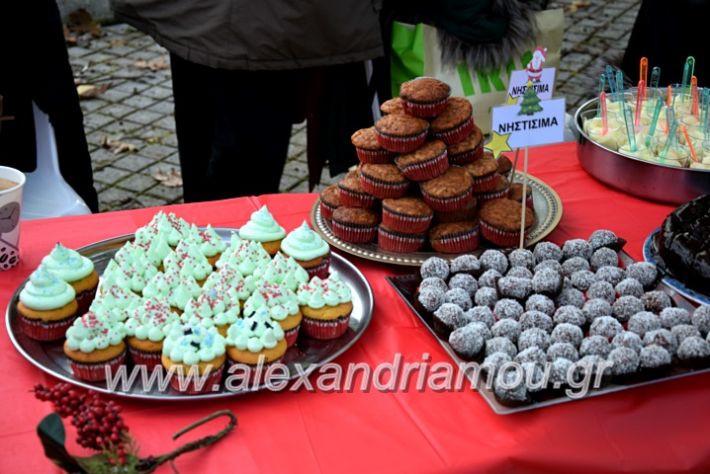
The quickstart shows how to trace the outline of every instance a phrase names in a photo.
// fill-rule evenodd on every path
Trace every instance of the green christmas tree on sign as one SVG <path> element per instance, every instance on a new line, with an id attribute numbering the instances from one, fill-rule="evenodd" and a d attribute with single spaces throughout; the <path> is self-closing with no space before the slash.
<path id="1" fill-rule="evenodd" d="M 544 110 L 540 104 L 541 100 L 536 93 L 531 81 L 529 81 L 521 103 L 521 108 L 517 115 L 533 115 L 537 112 Z"/>

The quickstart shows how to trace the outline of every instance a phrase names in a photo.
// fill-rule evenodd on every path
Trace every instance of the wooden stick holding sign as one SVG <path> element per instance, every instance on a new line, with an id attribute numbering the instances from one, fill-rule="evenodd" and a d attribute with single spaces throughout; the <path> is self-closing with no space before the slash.
<path id="1" fill-rule="evenodd" d="M 526 205 L 528 174 L 528 147 L 526 146 L 524 150 L 523 176 L 521 204 L 522 204 L 520 237 L 519 248 L 523 249 L 525 245 L 525 227 L 527 204 Z"/>

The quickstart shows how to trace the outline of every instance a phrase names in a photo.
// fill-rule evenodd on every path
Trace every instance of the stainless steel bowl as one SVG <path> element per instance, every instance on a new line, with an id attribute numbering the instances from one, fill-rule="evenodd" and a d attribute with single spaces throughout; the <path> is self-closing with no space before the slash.
<path id="1" fill-rule="evenodd" d="M 583 130 L 583 119 L 596 114 L 598 97 L 583 104 L 575 113 L 574 124 L 578 142 L 577 153 L 581 165 L 591 175 L 600 181 L 614 188 L 641 198 L 673 204 L 682 204 L 704 194 L 710 193 L 710 170 L 683 168 L 649 162 L 625 155 L 593 142 Z"/>

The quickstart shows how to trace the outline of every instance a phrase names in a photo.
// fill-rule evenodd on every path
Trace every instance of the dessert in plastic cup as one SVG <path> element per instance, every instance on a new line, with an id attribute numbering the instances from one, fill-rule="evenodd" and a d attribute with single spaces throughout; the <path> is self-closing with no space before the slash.
<path id="1" fill-rule="evenodd" d="M 279 285 L 263 282 L 255 290 L 252 294 L 246 301 L 244 305 L 243 312 L 244 316 L 249 317 L 255 314 L 264 314 L 268 317 L 283 330 L 286 341 L 288 347 L 294 345 L 297 339 L 303 318 L 295 292 Z"/>
<path id="2" fill-rule="evenodd" d="M 239 230 L 239 234 L 240 238 L 259 242 L 269 254 L 273 256 L 279 250 L 281 241 L 285 237 L 286 233 L 284 229 L 276 222 L 266 206 L 265 205 L 252 214 L 249 221 L 242 226 Z"/>
<path id="3" fill-rule="evenodd" d="M 480 210 L 481 230 L 482 236 L 487 240 L 501 247 L 513 247 L 519 245 L 522 210 L 522 203 L 505 198 L 489 201 L 483 204 Z M 534 214 L 532 210 L 528 209 L 525 216 L 525 225 L 524 227 L 526 232 L 531 228 L 534 222 Z"/>
<path id="4" fill-rule="evenodd" d="M 162 350 L 161 361 L 163 368 L 171 374 L 170 384 L 173 389 L 180 393 L 189 394 L 209 393 L 218 389 L 223 373 L 226 357 L 226 346 L 224 337 L 220 335 L 215 327 L 206 327 L 189 323 L 171 325 L 166 335 Z"/>
<path id="5" fill-rule="evenodd" d="M 125 362 L 126 348 L 124 341 L 125 329 L 122 323 L 117 321 L 109 321 L 100 319 L 92 312 L 88 312 L 75 320 L 73 324 L 66 330 L 66 340 L 62 349 L 69 360 L 72 373 L 79 379 L 89 381 L 98 381 L 105 380 L 107 371 L 115 372 Z"/>
<path id="6" fill-rule="evenodd" d="M 164 303 L 158 300 L 147 298 L 133 312 L 125 322 L 126 341 L 131 357 L 135 365 L 144 365 L 150 371 L 160 364 L 163 342 L 170 326 L 179 322 L 179 317 Z"/>
<path id="7" fill-rule="evenodd" d="M 78 306 L 78 314 L 82 314 L 87 311 L 95 295 L 99 280 L 98 275 L 91 260 L 81 255 L 77 252 L 64 246 L 60 243 L 57 243 L 50 253 L 42 259 L 42 263 L 47 270 L 68 283 L 73 287 L 76 293 L 76 298 Z"/>
<path id="8" fill-rule="evenodd" d="M 28 337 L 41 341 L 49 341 L 62 339 L 65 332 L 71 325 L 77 315 L 78 307 L 73 287 L 48 271 L 44 265 L 40 265 L 30 276 L 29 280 L 20 293 L 17 308 L 21 328 Z"/>
<path id="9" fill-rule="evenodd" d="M 405 177 L 413 181 L 423 181 L 432 179 L 444 173 L 449 168 L 449 163 L 446 144 L 439 140 L 433 140 L 427 142 L 414 152 L 399 155 L 395 160 L 395 164 Z"/>
<path id="10" fill-rule="evenodd" d="M 318 276 L 322 278 L 326 278 L 329 272 L 330 254 L 330 247 L 316 232 L 312 230 L 306 221 L 302 221 L 304 222 L 297 228 L 288 233 L 281 243 L 281 251 L 286 255 L 292 258 L 307 271 L 309 277 Z"/>
<path id="11" fill-rule="evenodd" d="M 406 82 L 402 83 L 400 87 L 400 96 L 402 103 L 405 112 L 416 117 L 429 118 L 436 117 L 445 110 L 451 90 L 448 84 L 434 78 L 426 77 L 419 77 Z"/>
<path id="12" fill-rule="evenodd" d="M 332 274 L 328 279 L 313 278 L 309 283 L 300 286 L 297 293 L 298 302 L 303 314 L 302 331 L 308 336 L 316 339 L 325 340 L 335 339 L 341 336 L 347 331 L 350 315 L 353 308 L 351 290 L 336 274 Z"/>

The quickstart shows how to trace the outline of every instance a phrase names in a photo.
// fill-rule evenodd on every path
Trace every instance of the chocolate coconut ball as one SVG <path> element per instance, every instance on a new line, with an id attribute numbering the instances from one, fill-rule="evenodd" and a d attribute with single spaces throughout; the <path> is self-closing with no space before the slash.
<path id="1" fill-rule="evenodd" d="M 577 350 L 573 344 L 566 342 L 557 342 L 550 345 L 547 350 L 547 359 L 551 361 L 555 360 L 558 358 L 565 358 L 571 361 L 575 361 L 579 359 L 579 355 Z"/>
<path id="2" fill-rule="evenodd" d="M 558 307 L 553 317 L 553 321 L 557 324 L 567 323 L 572 324 L 578 326 L 582 326 L 586 323 L 586 319 L 585 315 L 581 309 L 575 306 L 568 305 Z"/>
<path id="3" fill-rule="evenodd" d="M 522 331 L 533 328 L 539 328 L 548 333 L 552 330 L 553 326 L 552 318 L 546 314 L 539 311 L 531 310 L 532 311 L 527 311 L 522 314 L 519 320 Z"/>
<path id="4" fill-rule="evenodd" d="M 660 318 L 651 312 L 643 311 L 632 315 L 627 324 L 627 330 L 635 333 L 639 335 L 642 339 L 647 332 L 662 328 L 661 327 Z"/>
<path id="5" fill-rule="evenodd" d="M 487 306 L 492 309 L 498 300 L 498 296 L 497 292 L 495 288 L 487 287 L 482 287 L 477 290 L 474 297 L 474 301 L 476 306 Z"/>
<path id="6" fill-rule="evenodd" d="M 602 266 L 596 270 L 595 277 L 597 281 L 605 281 L 609 283 L 614 287 L 624 279 L 625 275 L 624 270 L 616 266 Z"/>
<path id="7" fill-rule="evenodd" d="M 431 257 L 424 261 L 420 269 L 421 278 L 436 277 L 445 280 L 448 278 L 450 270 L 448 262 L 442 258 L 436 257 Z"/>
<path id="8" fill-rule="evenodd" d="M 597 335 L 592 335 L 583 339 L 580 345 L 579 353 L 581 357 L 589 355 L 596 355 L 605 359 L 611 349 L 611 345 L 609 342 L 608 338 Z"/>
<path id="9" fill-rule="evenodd" d="M 484 345 L 484 339 L 478 327 L 476 326 L 467 325 L 456 329 L 450 333 L 448 341 L 454 351 L 461 357 L 465 359 L 472 359 L 479 355 Z"/>
<path id="10" fill-rule="evenodd" d="M 603 247 L 609 247 L 615 250 L 619 250 L 622 243 L 620 239 L 616 236 L 614 232 L 604 229 L 600 229 L 594 231 L 587 240 L 590 244 L 593 250 L 597 250 Z"/>
<path id="11" fill-rule="evenodd" d="M 558 245 L 547 241 L 539 242 L 534 248 L 533 252 L 536 262 L 541 262 L 545 260 L 554 260 L 560 262 L 563 257 L 563 251 Z"/>
<path id="12" fill-rule="evenodd" d="M 526 249 L 514 249 L 508 256 L 509 264 L 513 267 L 522 267 L 531 270 L 535 267 L 535 260 L 534 256 L 532 252 Z"/>
<path id="13" fill-rule="evenodd" d="M 536 273 L 544 268 L 549 268 L 560 274 L 563 272 L 562 266 L 560 262 L 556 260 L 545 260 L 538 263 L 533 270 L 533 273 Z"/>
<path id="14" fill-rule="evenodd" d="M 643 345 L 642 341 L 638 334 L 633 332 L 625 331 L 618 334 L 613 338 L 612 343 L 613 348 L 623 347 L 631 349 L 638 353 L 642 349 Z"/>
<path id="15" fill-rule="evenodd" d="M 497 352 L 501 352 L 505 353 L 511 357 L 515 357 L 518 351 L 513 342 L 509 339 L 505 337 L 493 337 L 485 341 L 485 352 L 486 356 L 490 355 Z"/>
<path id="16" fill-rule="evenodd" d="M 513 359 L 509 354 L 502 352 L 496 352 L 487 356 L 481 366 L 484 371 L 493 376 L 497 373 L 501 366 L 507 363 L 511 363 Z"/>
<path id="17" fill-rule="evenodd" d="M 683 324 L 687 325 L 691 323 L 690 313 L 686 309 L 674 307 L 664 308 L 660 313 L 661 326 L 667 329 L 671 329 L 675 326 Z"/>
<path id="18" fill-rule="evenodd" d="M 678 324 L 680 325 L 673 326 L 670 330 L 679 345 L 687 338 L 690 337 L 702 337 L 700 332 L 695 326 L 688 324 Z"/>
<path id="19" fill-rule="evenodd" d="M 655 265 L 647 262 L 636 262 L 629 265 L 626 269 L 626 276 L 634 279 L 640 282 L 643 287 L 649 289 L 655 285 L 658 277 L 658 273 Z"/>
<path id="20" fill-rule="evenodd" d="M 584 304 L 585 300 L 584 294 L 578 290 L 573 288 L 570 288 L 562 290 L 555 300 L 558 307 L 563 306 L 569 305 L 574 306 L 578 308 L 582 308 Z"/>
<path id="21" fill-rule="evenodd" d="M 640 369 L 654 370 L 666 368 L 670 366 L 672 358 L 667 350 L 657 345 L 648 345 L 650 346 L 643 347 L 640 352 Z"/>
<path id="22" fill-rule="evenodd" d="M 501 299 L 496 302 L 494 308 L 494 313 L 497 317 L 499 319 L 511 318 L 517 321 L 524 311 L 524 309 L 518 301 L 511 299 Z"/>
<path id="23" fill-rule="evenodd" d="M 595 271 L 600 268 L 606 266 L 618 266 L 618 256 L 616 251 L 606 247 L 602 247 L 594 252 L 590 260 L 591 268 Z"/>
<path id="24" fill-rule="evenodd" d="M 604 359 L 606 358 L 591 354 L 580 358 L 580 359 L 574 363 L 573 376 L 574 380 L 579 381 L 583 380 L 588 376 L 593 383 L 595 381 L 596 375 L 600 372 L 610 373 L 609 363 Z M 590 388 L 598 388 L 593 386 Z"/>
<path id="25" fill-rule="evenodd" d="M 514 319 L 507 318 L 497 321 L 491 328 L 491 332 L 494 337 L 503 337 L 507 338 L 513 342 L 513 343 L 517 344 L 518 338 L 521 332 L 520 323 Z"/>
<path id="26" fill-rule="evenodd" d="M 554 301 L 548 297 L 544 295 L 538 294 L 534 294 L 529 296 L 525 303 L 525 309 L 528 311 L 539 311 L 548 315 L 549 316 L 553 316 L 555 312 L 555 306 Z"/>
<path id="27" fill-rule="evenodd" d="M 579 347 L 584 337 L 583 333 L 580 327 L 569 323 L 563 323 L 557 325 L 552 331 L 550 339 L 552 343 L 567 343 L 572 344 L 575 348 Z"/>
<path id="28" fill-rule="evenodd" d="M 501 277 L 497 283 L 498 293 L 503 297 L 516 299 L 523 302 L 532 293 L 532 280 L 522 278 L 510 277 Z"/>
<path id="29" fill-rule="evenodd" d="M 552 387 L 558 389 L 566 386 L 570 381 L 574 364 L 572 360 L 562 357 L 554 358 L 550 367 L 549 381 L 552 385 Z"/>
<path id="30" fill-rule="evenodd" d="M 562 249 L 564 258 L 567 259 L 578 257 L 583 258 L 584 260 L 588 260 L 592 257 L 593 250 L 592 246 L 586 240 L 582 239 L 573 239 L 565 242 Z"/>
<path id="31" fill-rule="evenodd" d="M 586 322 L 591 324 L 595 319 L 605 316 L 611 316 L 612 312 L 612 307 L 609 302 L 603 299 L 599 298 L 594 298 L 587 301 L 583 306 L 582 311 L 585 317 Z"/>
<path id="32" fill-rule="evenodd" d="M 618 321 L 623 322 L 628 321 L 630 317 L 639 312 L 644 311 L 644 305 L 640 299 L 631 295 L 626 295 L 618 298 L 612 306 L 612 314 Z"/>
<path id="33" fill-rule="evenodd" d="M 639 281 L 632 278 L 625 278 L 614 287 L 618 295 L 623 296 L 634 296 L 639 298 L 643 295 L 644 291 L 642 284 Z"/>
<path id="34" fill-rule="evenodd" d="M 525 267 L 511 267 L 505 276 L 512 277 L 531 279 L 533 278 L 533 273 Z"/>
<path id="35" fill-rule="evenodd" d="M 450 332 L 471 322 L 466 317 L 461 307 L 455 304 L 449 303 L 443 303 L 433 314 L 435 321 L 439 323 L 440 327 L 444 328 Z"/>
<path id="36" fill-rule="evenodd" d="M 507 271 L 509 263 L 507 257 L 501 251 L 495 250 L 485 250 L 481 255 L 479 260 L 483 269 L 488 270 L 493 269 L 497 271 L 501 274 L 503 274 Z"/>
<path id="37" fill-rule="evenodd" d="M 550 337 L 547 332 L 539 328 L 530 328 L 521 332 L 517 342 L 519 352 L 532 347 L 538 347 L 544 350 L 546 350 L 550 343 Z"/>
<path id="38" fill-rule="evenodd" d="M 662 291 L 655 290 L 653 291 L 648 291 L 641 297 L 641 301 L 643 302 L 646 309 L 648 311 L 658 314 L 664 309 L 672 306 L 671 301 L 669 295 Z"/>
<path id="39" fill-rule="evenodd" d="M 612 374 L 618 376 L 629 375 L 635 373 L 638 369 L 640 361 L 639 355 L 635 350 L 625 347 L 616 347 L 610 351 L 607 360 L 612 363 L 611 372 Z"/>
<path id="40" fill-rule="evenodd" d="M 692 336 L 683 340 L 678 348 L 677 353 L 679 359 L 684 362 L 702 362 L 707 361 L 710 357 L 710 343 L 700 337 Z"/>
<path id="41" fill-rule="evenodd" d="M 476 306 L 465 312 L 466 316 L 473 322 L 479 322 L 485 324 L 489 329 L 493 326 L 496 321 L 492 311 L 489 307 L 485 306 Z"/>
<path id="42" fill-rule="evenodd" d="M 424 308 L 426 311 L 433 312 L 439 308 L 443 304 L 444 300 L 444 291 L 439 290 L 432 287 L 421 289 L 417 296 L 418 301 Z"/>
<path id="43" fill-rule="evenodd" d="M 704 337 L 710 332 L 710 306 L 706 305 L 702 305 L 696 308 L 691 317 L 691 321 L 693 325 L 697 328 Z"/>
<path id="44" fill-rule="evenodd" d="M 580 270 L 572 273 L 570 280 L 573 287 L 581 291 L 587 291 L 590 286 L 596 281 L 594 273 L 588 270 Z"/>
<path id="45" fill-rule="evenodd" d="M 462 310 L 466 311 L 472 307 L 472 301 L 470 296 L 468 292 L 461 288 L 454 288 L 447 291 L 444 296 L 444 303 L 451 303 L 460 306 Z"/>
<path id="46" fill-rule="evenodd" d="M 589 261 L 581 257 L 574 257 L 570 258 L 562 262 L 562 273 L 567 276 L 570 276 L 576 272 L 581 271 L 588 271 L 590 268 Z"/>
<path id="47" fill-rule="evenodd" d="M 461 255 L 453 259 L 450 263 L 450 272 L 455 274 L 460 273 L 468 273 L 472 275 L 476 275 L 480 272 L 481 266 L 480 262 L 476 256 L 469 254 L 464 254 L 466 255 Z"/>
<path id="48" fill-rule="evenodd" d="M 494 385 L 494 393 L 497 399 L 503 404 L 508 404 L 515 405 L 528 403 L 530 401 L 525 382 L 525 378 L 522 369 L 518 369 L 522 372 L 519 374 L 514 370 L 503 370 L 499 371 L 496 377 Z"/>
<path id="49" fill-rule="evenodd" d="M 420 291 L 426 288 L 432 288 L 443 293 L 449 289 L 447 284 L 443 279 L 436 277 L 427 277 L 429 278 L 424 278 L 421 282 L 419 286 Z"/>
<path id="50" fill-rule="evenodd" d="M 534 292 L 550 296 L 556 296 L 562 290 L 562 277 L 560 273 L 550 268 L 543 268 L 535 272 L 532 281 L 532 287 Z"/>
<path id="51" fill-rule="evenodd" d="M 604 337 L 611 340 L 617 335 L 624 331 L 623 327 L 617 320 L 610 316 L 602 316 L 595 319 L 591 322 L 589 333 L 591 335 L 596 335 Z"/>
<path id="52" fill-rule="evenodd" d="M 449 289 L 460 288 L 466 291 L 469 296 L 474 295 L 478 288 L 478 284 L 476 279 L 472 275 L 465 273 L 457 273 L 450 278 L 449 283 Z"/>
<path id="53" fill-rule="evenodd" d="M 497 281 L 502 277 L 501 273 L 494 269 L 490 269 L 485 271 L 479 276 L 478 283 L 479 287 L 484 287 L 497 288 Z"/>
<path id="54" fill-rule="evenodd" d="M 586 294 L 589 299 L 600 298 L 606 300 L 609 304 L 613 304 L 616 298 L 616 293 L 613 285 L 605 281 L 596 281 L 588 289 Z"/>
<path id="55" fill-rule="evenodd" d="M 643 338 L 643 342 L 644 346 L 657 345 L 666 349 L 671 356 L 675 354 L 678 345 L 676 340 L 671 331 L 664 329 L 656 329 L 658 330 L 647 331 Z"/>
<path id="56" fill-rule="evenodd" d="M 542 365 L 546 362 L 546 355 L 545 351 L 541 347 L 533 346 L 521 351 L 515 356 L 514 361 L 520 364 L 528 363 L 530 362 Z"/>
<path id="57" fill-rule="evenodd" d="M 529 393 L 539 392 L 545 388 L 546 382 L 544 374 L 539 364 L 532 362 L 525 362 L 520 365 L 525 375 L 525 381 L 526 387 Z"/>

